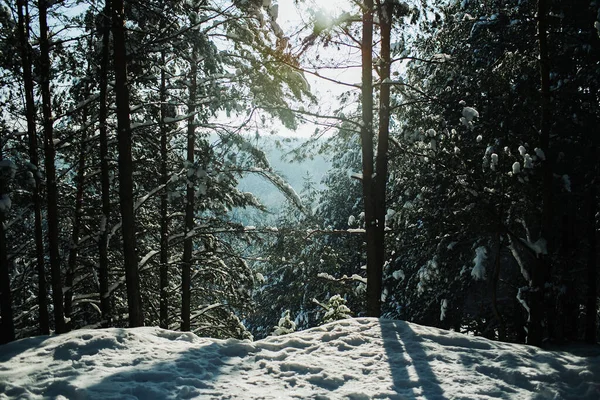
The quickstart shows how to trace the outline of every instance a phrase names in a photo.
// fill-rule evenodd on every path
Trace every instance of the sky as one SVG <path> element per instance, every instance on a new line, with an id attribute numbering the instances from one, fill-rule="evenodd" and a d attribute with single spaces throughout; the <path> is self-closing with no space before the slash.
<path id="1" fill-rule="evenodd" d="M 118 328 L 74 331 L 63 335 L 23 339 L 0 347 L 0 399 L 111 400 L 224 399 L 426 399 L 431 400 L 454 399 L 558 399 L 597 400 L 600 396 L 600 350 L 596 347 L 575 347 L 562 351 L 547 351 L 523 345 L 504 343 L 399 321 L 358 318 L 338 321 L 308 330 L 281 336 L 271 336 L 259 341 L 218 340 L 198 337 L 194 334 L 149 327 L 126 329 Z"/>
<path id="2" fill-rule="evenodd" d="M 279 10 L 277 22 L 282 28 L 287 36 L 293 36 L 299 28 L 308 22 L 305 12 L 301 12 L 298 8 L 307 9 L 319 10 L 331 18 L 335 18 L 345 11 L 352 10 L 352 6 L 348 0 L 308 0 L 299 5 L 295 5 L 293 0 L 280 0 L 272 4 L 278 4 Z M 328 80 L 322 79 L 310 73 L 304 73 L 305 77 L 318 100 L 320 110 L 325 114 L 338 105 L 337 97 L 350 88 L 346 86 L 338 85 Z M 352 84 L 361 83 L 361 68 L 348 68 L 346 69 L 320 69 L 319 74 L 326 77 Z M 316 125 L 311 124 L 303 124 L 295 132 L 279 128 L 282 135 L 308 137 L 314 133 Z M 319 48 L 318 54 L 334 57 L 345 61 L 345 52 L 336 52 L 332 46 L 327 49 Z M 299 39 L 303 39 L 312 30 L 308 29 Z M 305 65 L 300 65 L 312 71 L 316 70 Z M 360 58 L 355 62 L 360 64 Z"/>

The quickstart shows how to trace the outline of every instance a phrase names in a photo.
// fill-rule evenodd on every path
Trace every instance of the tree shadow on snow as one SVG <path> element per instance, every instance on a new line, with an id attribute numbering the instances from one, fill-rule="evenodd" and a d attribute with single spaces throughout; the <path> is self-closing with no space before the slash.
<path id="1" fill-rule="evenodd" d="M 0 362 L 6 362 L 10 361 L 25 352 L 32 348 L 41 347 L 45 341 L 53 336 L 36 336 L 38 337 L 33 337 L 21 339 L 14 341 L 4 345 L 0 346 Z"/>
<path id="2" fill-rule="evenodd" d="M 381 329 L 384 349 L 388 358 L 395 390 L 411 399 L 417 396 L 432 400 L 438 400 L 447 399 L 437 377 L 429 365 L 427 355 L 420 343 L 420 339 L 406 322 L 394 320 L 380 320 Z M 409 368 L 415 370 L 418 379 L 409 376 Z"/>
<path id="3" fill-rule="evenodd" d="M 108 366 L 100 358 L 97 367 L 103 368 L 114 368 L 115 372 L 93 385 L 78 387 L 70 383 L 75 376 L 67 371 L 53 371 L 55 381 L 41 394 L 45 398 L 55 398 L 63 396 L 71 400 L 151 400 L 205 398 L 214 398 L 222 393 L 212 390 L 213 386 L 222 372 L 222 368 L 233 358 L 243 353 L 243 349 L 220 343 L 208 343 L 204 346 L 193 346 L 167 361 L 156 358 L 157 362 L 152 363 L 152 349 L 136 350 L 128 354 L 128 358 L 123 360 L 113 359 Z M 82 360 L 73 362 L 72 369 L 88 369 L 92 366 L 87 364 Z M 182 332 L 173 332 L 171 340 L 188 340 L 189 336 Z M 79 372 L 83 375 L 93 375 L 93 371 Z"/>

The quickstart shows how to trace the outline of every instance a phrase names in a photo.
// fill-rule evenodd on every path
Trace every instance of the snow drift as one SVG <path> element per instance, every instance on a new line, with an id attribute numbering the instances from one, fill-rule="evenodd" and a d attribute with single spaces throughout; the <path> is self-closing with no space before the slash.
<path id="1" fill-rule="evenodd" d="M 228 399 L 232 398 L 247 399 L 477 399 L 494 398 L 519 399 L 600 399 L 600 352 L 590 347 L 578 348 L 576 352 L 552 352 L 526 346 L 502 343 L 399 321 L 358 318 L 339 321 L 305 331 L 269 338 L 256 342 L 199 338 L 193 334 L 148 327 L 132 329 L 79 330 L 64 335 L 25 339 L 0 347 L 0 399 Z"/>

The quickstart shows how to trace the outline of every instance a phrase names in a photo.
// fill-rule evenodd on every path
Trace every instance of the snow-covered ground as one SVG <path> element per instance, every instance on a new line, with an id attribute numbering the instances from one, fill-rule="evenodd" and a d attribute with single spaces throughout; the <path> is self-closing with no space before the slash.
<path id="1" fill-rule="evenodd" d="M 600 399 L 600 353 L 594 348 L 578 348 L 577 352 L 550 352 L 531 347 L 496 342 L 399 321 L 359 318 L 339 321 L 309 330 L 253 342 L 199 338 L 193 334 L 169 331 L 151 327 L 130 329 L 80 330 L 65 335 L 25 339 L 0 347 L 0 399 L 193 399 L 464 399 L 504 398 L 513 399 Z"/>

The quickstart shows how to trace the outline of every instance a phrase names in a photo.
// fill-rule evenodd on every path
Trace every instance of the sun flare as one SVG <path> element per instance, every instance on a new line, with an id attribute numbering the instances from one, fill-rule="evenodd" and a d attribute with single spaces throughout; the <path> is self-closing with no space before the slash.
<path id="1" fill-rule="evenodd" d="M 338 16 L 343 12 L 348 10 L 351 6 L 350 1 L 346 0 L 328 0 L 324 1 L 315 1 L 315 9 L 318 9 L 329 17 L 334 18 Z"/>

